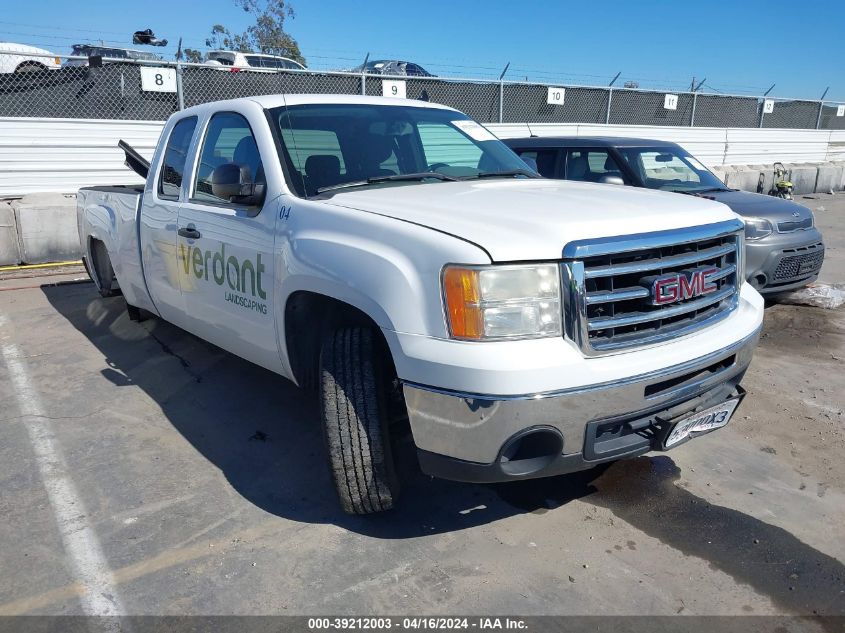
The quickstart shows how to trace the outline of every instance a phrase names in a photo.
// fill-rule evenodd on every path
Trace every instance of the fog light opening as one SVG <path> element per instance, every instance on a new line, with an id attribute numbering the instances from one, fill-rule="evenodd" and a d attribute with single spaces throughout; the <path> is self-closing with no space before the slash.
<path id="1" fill-rule="evenodd" d="M 557 429 L 548 427 L 528 429 L 510 438 L 503 447 L 500 453 L 499 461 L 502 471 L 510 475 L 527 475 L 535 473 L 550 465 L 562 454 L 564 443 L 563 437 Z"/>
<path id="2" fill-rule="evenodd" d="M 755 289 L 759 289 L 765 287 L 767 283 L 767 278 L 765 274 L 761 273 L 756 275 L 750 280 L 752 285 Z"/>

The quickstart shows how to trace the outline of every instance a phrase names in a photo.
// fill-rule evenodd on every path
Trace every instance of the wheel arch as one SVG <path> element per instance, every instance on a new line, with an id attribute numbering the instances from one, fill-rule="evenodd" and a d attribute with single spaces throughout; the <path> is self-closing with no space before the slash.
<path id="1" fill-rule="evenodd" d="M 364 307 L 322 292 L 302 289 L 292 292 L 286 299 L 283 312 L 283 325 L 280 329 L 282 348 L 286 354 L 293 380 L 301 387 L 311 389 L 316 387 L 320 349 L 323 338 L 327 332 L 342 326 L 359 326 L 371 328 L 394 373 L 395 371 L 390 344 L 376 317 L 372 316 Z"/>

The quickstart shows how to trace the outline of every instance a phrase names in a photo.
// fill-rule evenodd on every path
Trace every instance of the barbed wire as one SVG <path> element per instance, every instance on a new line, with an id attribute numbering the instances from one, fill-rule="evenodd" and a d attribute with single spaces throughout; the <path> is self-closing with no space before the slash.
<path id="1" fill-rule="evenodd" d="M 10 36 L 16 39 L 27 39 L 35 45 L 49 50 L 64 46 L 70 49 L 73 44 L 84 44 L 140 50 L 144 47 L 127 43 L 125 39 L 92 37 L 94 33 L 102 35 L 124 35 L 118 32 L 95 29 L 73 28 L 0 20 L 0 27 L 20 27 L 28 30 L 0 28 L 0 36 Z M 485 80 L 497 80 L 507 63 L 456 64 L 453 58 L 428 54 L 423 60 L 410 55 L 373 51 L 368 54 L 370 60 L 382 59 L 414 61 L 438 76 L 447 78 L 472 77 Z M 617 73 L 583 73 L 557 68 L 516 65 L 508 68 L 507 79 L 541 83 L 592 86 L 606 86 Z M 368 53 L 356 50 L 303 46 L 302 51 L 311 69 L 325 71 L 345 71 L 360 65 Z M 617 79 L 617 87 L 629 81 L 643 89 L 678 91 L 690 90 L 690 79 L 645 76 L 626 72 Z M 700 92 L 710 91 L 716 94 L 756 95 L 763 92 L 765 87 L 717 81 L 711 81 L 701 86 Z M 175 60 L 179 38 L 172 38 L 166 47 L 155 48 L 150 51 L 167 61 Z M 206 39 L 182 38 L 182 49 L 207 50 Z M 38 32 L 31 31 L 61 31 L 63 34 Z"/>

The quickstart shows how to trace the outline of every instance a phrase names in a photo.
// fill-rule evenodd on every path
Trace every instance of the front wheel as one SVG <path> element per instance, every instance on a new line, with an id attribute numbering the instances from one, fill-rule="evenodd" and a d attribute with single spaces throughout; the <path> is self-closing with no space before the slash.
<path id="1" fill-rule="evenodd" d="M 398 495 L 398 482 L 394 471 L 388 431 L 387 408 L 385 394 L 384 357 L 378 348 L 373 330 L 365 327 L 348 326 L 330 331 L 323 340 L 320 362 L 320 396 L 323 432 L 333 481 L 343 510 L 350 514 L 367 514 L 391 509 Z"/>

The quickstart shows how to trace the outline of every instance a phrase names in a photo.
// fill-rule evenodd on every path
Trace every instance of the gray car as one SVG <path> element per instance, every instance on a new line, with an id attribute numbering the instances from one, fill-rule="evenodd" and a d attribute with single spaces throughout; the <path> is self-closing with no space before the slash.
<path id="1" fill-rule="evenodd" d="M 545 177 L 652 188 L 711 199 L 725 204 L 742 217 L 746 226 L 746 277 L 761 293 L 768 294 L 796 289 L 817 279 L 824 258 L 824 246 L 821 233 L 816 229 L 812 210 L 792 201 L 754 193 L 730 189 L 701 163 L 680 146 L 672 142 L 642 139 L 599 137 L 532 137 L 503 140 Z"/>

